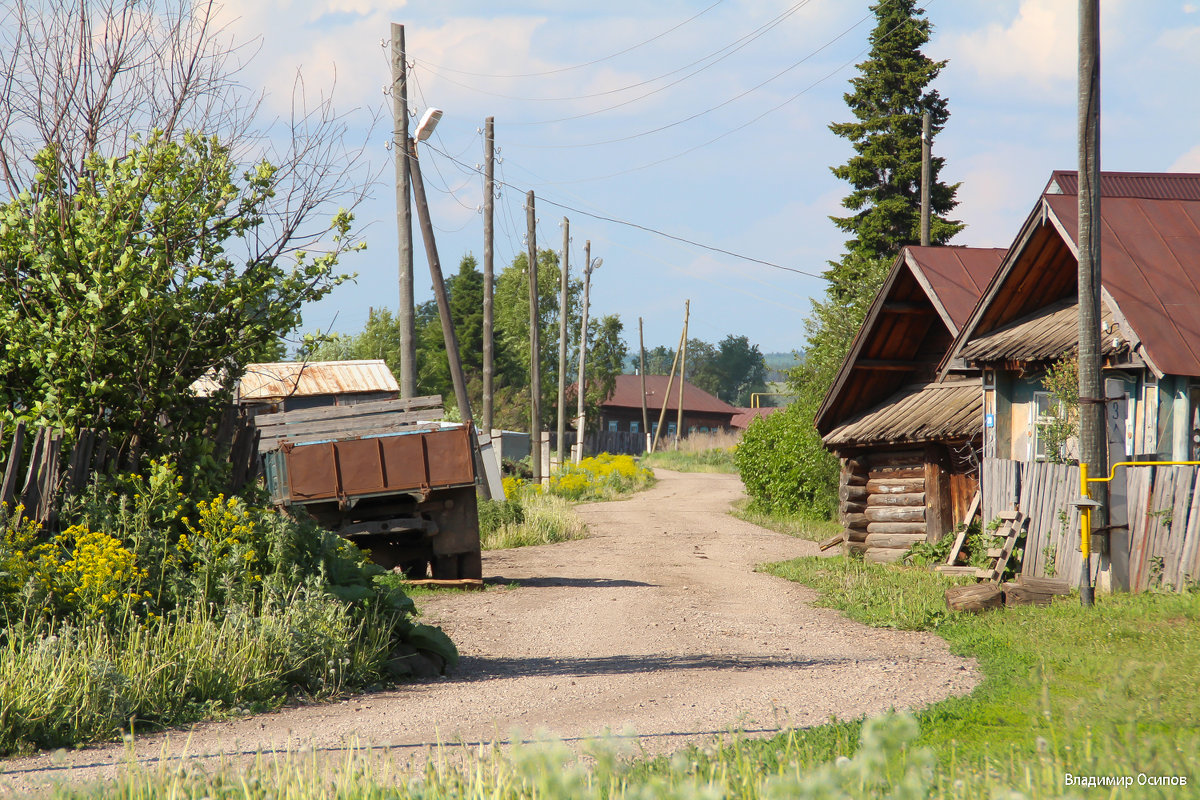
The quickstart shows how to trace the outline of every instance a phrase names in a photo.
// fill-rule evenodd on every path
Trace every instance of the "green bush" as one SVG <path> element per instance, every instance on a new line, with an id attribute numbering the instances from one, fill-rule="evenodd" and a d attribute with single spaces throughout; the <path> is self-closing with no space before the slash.
<path id="1" fill-rule="evenodd" d="M 836 510 L 838 465 L 836 459 L 825 449 L 813 424 L 813 416 L 802 403 L 795 403 L 783 411 L 752 421 L 734 455 L 734 460 L 747 492 L 759 510 L 775 514 L 806 514 L 826 519 Z"/>

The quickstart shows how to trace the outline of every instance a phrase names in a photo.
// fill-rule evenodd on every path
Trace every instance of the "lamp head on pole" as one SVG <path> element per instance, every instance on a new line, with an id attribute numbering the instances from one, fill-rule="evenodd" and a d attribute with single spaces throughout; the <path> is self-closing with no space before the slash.
<path id="1" fill-rule="evenodd" d="M 588 268 L 589 273 L 594 270 L 599 268 L 603 262 L 603 258 L 598 257 L 593 259 L 591 263 Z"/>
<path id="2" fill-rule="evenodd" d="M 414 133 L 414 142 L 419 142 L 427 140 L 435 130 L 438 123 L 443 115 L 443 111 L 435 107 L 431 107 L 425 111 Z"/>

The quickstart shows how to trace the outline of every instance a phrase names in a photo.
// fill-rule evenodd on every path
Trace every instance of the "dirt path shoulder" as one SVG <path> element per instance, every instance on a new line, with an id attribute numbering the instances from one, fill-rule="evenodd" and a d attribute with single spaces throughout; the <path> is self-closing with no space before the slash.
<path id="1" fill-rule="evenodd" d="M 138 740 L 137 757 L 151 759 L 166 754 L 252 753 L 259 749 L 336 748 L 350 742 L 419 755 L 438 742 L 489 741 L 545 729 L 567 739 L 632 729 L 649 752 L 660 752 L 736 728 L 757 735 L 898 708 L 918 707 L 971 689 L 979 680 L 973 664 L 950 655 L 944 642 L 934 635 L 872 629 L 810 604 L 815 593 L 802 586 L 753 571 L 757 564 L 817 553 L 815 545 L 732 519 L 725 512 L 742 491 L 736 475 L 659 472 L 659 485 L 628 500 L 577 507 L 592 533 L 588 539 L 556 545 L 485 553 L 484 573 L 491 581 L 519 583 L 519 588 L 433 597 L 420 603 L 426 620 L 444 627 L 461 649 L 462 661 L 454 675 L 329 705 L 302 707 Z M 110 777 L 127 757 L 124 746 L 113 745 L 1 763 L 0 792 L 23 791 L 47 780 Z"/>

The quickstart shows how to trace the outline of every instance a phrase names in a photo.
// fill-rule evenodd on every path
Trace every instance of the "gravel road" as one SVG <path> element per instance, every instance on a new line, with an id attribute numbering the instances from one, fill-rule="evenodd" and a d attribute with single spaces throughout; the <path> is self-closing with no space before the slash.
<path id="1" fill-rule="evenodd" d="M 810 604 L 815 594 L 805 587 L 753 571 L 757 564 L 817 553 L 816 545 L 735 520 L 724 513 L 742 491 L 734 475 L 676 473 L 659 469 L 657 487 L 626 500 L 577 507 L 592 534 L 587 539 L 555 545 L 484 553 L 484 573 L 495 586 L 485 592 L 444 594 L 420 602 L 425 620 L 442 626 L 459 646 L 463 658 L 454 675 L 326 705 L 302 707 L 140 739 L 135 746 L 138 759 L 152 760 L 162 754 L 245 754 L 261 749 L 336 748 L 350 742 L 421 756 L 436 742 L 489 741 L 546 730 L 569 740 L 610 731 L 636 731 L 645 750 L 657 753 L 737 728 L 753 735 L 900 708 L 914 708 L 973 689 L 980 677 L 973 663 L 953 656 L 936 635 L 872 629 Z M 123 745 L 106 745 L 79 751 L 0 762 L 0 794 L 25 791 L 48 781 L 110 778 L 128 757 Z"/>

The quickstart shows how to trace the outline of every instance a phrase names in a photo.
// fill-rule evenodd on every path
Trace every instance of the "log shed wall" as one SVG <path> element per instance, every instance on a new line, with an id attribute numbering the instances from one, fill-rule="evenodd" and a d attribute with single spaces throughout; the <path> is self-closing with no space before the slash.
<path id="1" fill-rule="evenodd" d="M 920 449 L 894 450 L 873 451 L 842 459 L 841 520 L 845 528 L 844 547 L 848 553 L 861 553 L 869 563 L 887 563 L 897 561 L 913 543 L 925 540 L 927 535 L 926 506 L 925 451 Z"/>

